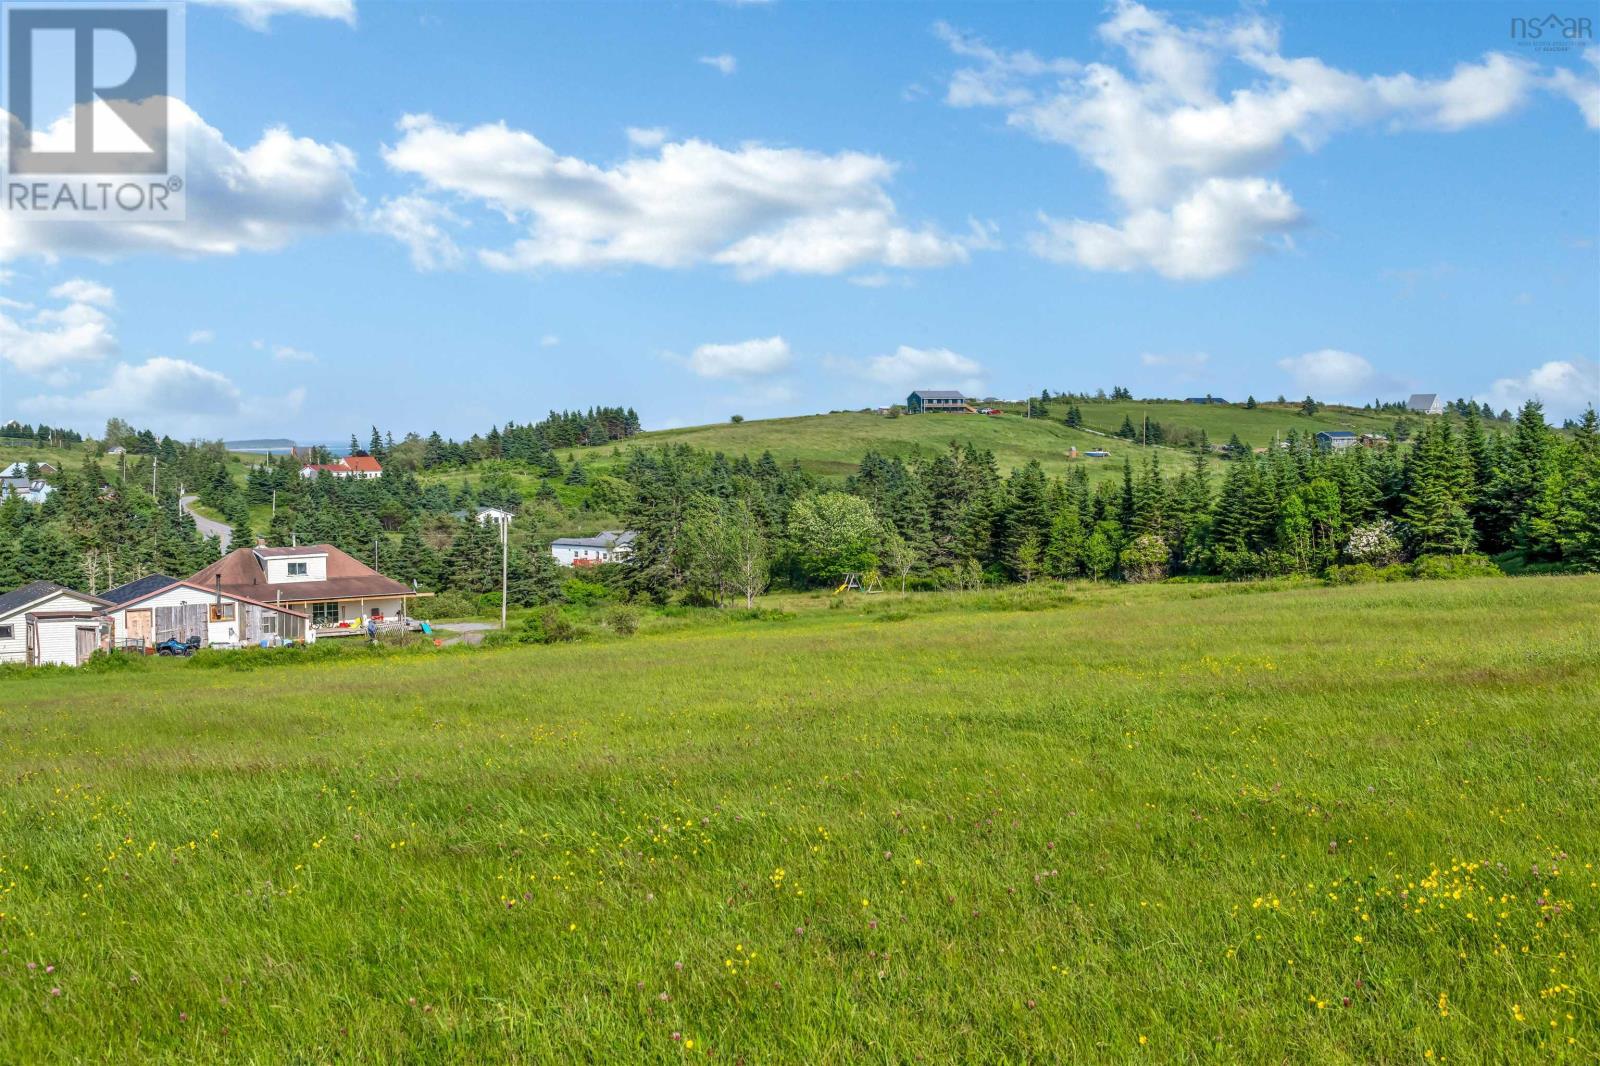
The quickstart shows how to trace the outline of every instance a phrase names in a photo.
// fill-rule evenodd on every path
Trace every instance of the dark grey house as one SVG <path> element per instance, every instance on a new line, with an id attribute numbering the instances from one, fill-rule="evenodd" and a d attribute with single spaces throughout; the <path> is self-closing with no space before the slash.
<path id="1" fill-rule="evenodd" d="M 1193 397 L 1187 398 L 1182 402 L 1190 404 L 1212 404 L 1227 405 L 1228 401 L 1223 398 L 1210 396 L 1202 397 Z"/>
<path id="2" fill-rule="evenodd" d="M 949 390 L 916 390 L 909 394 L 906 405 L 908 414 L 941 412 L 964 412 L 967 408 L 967 400 L 962 392 Z"/>

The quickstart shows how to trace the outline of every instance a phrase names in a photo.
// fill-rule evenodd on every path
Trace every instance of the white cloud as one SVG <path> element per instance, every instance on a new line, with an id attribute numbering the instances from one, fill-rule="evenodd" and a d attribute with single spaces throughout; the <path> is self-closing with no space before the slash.
<path id="1" fill-rule="evenodd" d="M 912 229 L 900 225 L 886 187 L 896 168 L 888 160 L 858 152 L 823 153 L 749 143 L 731 150 L 695 140 L 664 144 L 655 155 L 634 157 L 610 168 L 558 154 L 529 133 L 496 123 L 460 130 L 426 115 L 407 115 L 399 125 L 403 136 L 383 153 L 391 168 L 420 177 L 430 189 L 472 199 L 528 227 L 528 234 L 508 249 L 479 251 L 480 260 L 493 269 L 591 268 L 635 264 L 678 269 L 711 262 L 730 266 L 745 279 L 781 272 L 834 274 L 865 266 L 929 267 L 965 260 L 973 240 L 946 237 L 931 227 Z"/>
<path id="2" fill-rule="evenodd" d="M 540 341 L 540 345 L 547 348 L 559 346 L 561 342 L 560 337 L 554 334 L 545 334 Z"/>
<path id="3" fill-rule="evenodd" d="M 1548 361 L 1521 377 L 1496 379 L 1485 393 L 1473 397 L 1480 402 L 1488 402 L 1496 411 L 1508 409 L 1514 413 L 1527 399 L 1537 399 L 1544 404 L 1547 416 L 1558 418 L 1576 417 L 1589 406 L 1600 406 L 1600 364 L 1580 358 L 1566 361 Z"/>
<path id="4" fill-rule="evenodd" d="M 188 339 L 188 343 L 192 345 L 199 344 L 208 344 L 215 340 L 215 332 L 209 329 L 197 329 L 190 332 Z"/>
<path id="5" fill-rule="evenodd" d="M 702 344 L 694 349 L 688 360 L 689 369 L 701 377 L 714 378 L 741 378 L 765 376 L 781 372 L 791 366 L 792 356 L 788 343 L 780 335 L 763 339 L 754 339 L 728 344 Z"/>
<path id="6" fill-rule="evenodd" d="M 1203 369 L 1209 362 L 1209 353 L 1170 354 L 1144 353 L 1140 355 L 1140 364 L 1146 367 L 1179 369 L 1193 371 Z"/>
<path id="7" fill-rule="evenodd" d="M 1374 383 L 1376 371 L 1367 360 L 1359 355 L 1335 349 L 1322 349 L 1295 357 L 1279 359 L 1277 366 L 1290 374 L 1296 389 L 1320 399 L 1329 399 L 1347 397 Z"/>
<path id="8" fill-rule="evenodd" d="M 1238 271 L 1254 253 L 1287 243 L 1287 230 L 1299 222 L 1302 213 L 1281 185 L 1258 178 L 1238 179 L 1211 178 L 1169 211 L 1149 206 L 1128 214 L 1119 225 L 1079 220 L 1060 220 L 1041 215 L 1045 229 L 1031 237 L 1030 245 L 1039 256 L 1058 262 L 1071 262 L 1099 271 L 1128 271 L 1149 268 L 1172 279 L 1206 279 Z"/>
<path id="9" fill-rule="evenodd" d="M 1565 68 L 1558 68 L 1551 74 L 1548 85 L 1551 89 L 1568 97 L 1577 105 L 1591 129 L 1600 129 L 1600 46 L 1591 46 L 1584 51 L 1583 58 L 1594 70 L 1592 74 L 1584 74 Z"/>
<path id="10" fill-rule="evenodd" d="M 114 416 L 147 423 L 156 422 L 184 435 L 216 427 L 221 417 L 237 415 L 241 408 L 240 391 L 226 376 L 188 361 L 157 356 L 137 365 L 118 363 L 101 386 L 76 395 L 42 395 L 23 400 L 19 406 L 36 416 L 66 419 L 82 424 Z"/>
<path id="11" fill-rule="evenodd" d="M 737 69 L 737 59 L 731 54 L 723 53 L 715 55 L 708 55 L 699 57 L 698 62 L 716 69 L 725 76 L 733 75 Z"/>
<path id="12" fill-rule="evenodd" d="M 88 304 L 105 309 L 115 308 L 115 298 L 113 290 L 102 284 L 82 279 L 72 279 L 54 286 L 49 292 L 50 296 L 74 303 Z"/>
<path id="13" fill-rule="evenodd" d="M 824 361 L 827 367 L 897 390 L 920 388 L 958 388 L 970 394 L 982 392 L 985 368 L 975 360 L 944 348 L 923 349 L 902 345 L 893 354 L 882 354 L 862 360 L 831 358 Z"/>
<path id="14" fill-rule="evenodd" d="M 187 139 L 186 220 L 182 222 L 22 221 L 15 212 L 0 212 L 0 262 L 28 256 L 55 257 L 74 254 L 104 259 L 135 252 L 159 251 L 185 255 L 222 255 L 279 249 L 301 236 L 342 227 L 356 220 L 362 204 L 352 180 L 356 156 L 343 146 L 296 137 L 283 127 L 268 128 L 252 147 L 236 149 L 183 102 L 172 99 L 173 119 Z M 13 124 L 0 112 L 0 141 Z"/>
<path id="15" fill-rule="evenodd" d="M 74 366 L 101 360 L 117 352 L 117 343 L 107 309 L 114 306 L 114 295 L 108 287 L 81 279 L 73 279 L 52 288 L 49 294 L 64 305 L 35 311 L 32 305 L 6 299 L 0 306 L 19 312 L 35 312 L 14 317 L 0 310 L 0 362 L 8 363 L 21 373 L 44 377 L 59 384 L 72 376 Z"/>
<path id="16" fill-rule="evenodd" d="M 969 62 L 949 79 L 946 101 L 953 106 L 1003 108 L 1009 124 L 1041 140 L 1068 146 L 1102 173 L 1123 211 L 1119 222 L 1050 219 L 1033 245 L 1038 254 L 1100 270 L 1151 269 L 1174 279 L 1212 278 L 1241 269 L 1255 254 L 1278 246 L 1302 216 L 1288 190 L 1260 175 L 1294 147 L 1310 151 L 1339 130 L 1365 126 L 1455 130 L 1505 117 L 1542 88 L 1590 99 L 1570 71 L 1545 80 L 1528 59 L 1497 53 L 1457 66 L 1445 77 L 1421 78 L 1408 73 L 1363 76 L 1332 67 L 1315 57 L 1290 58 L 1280 54 L 1278 28 L 1250 6 L 1238 17 L 1180 22 L 1129 0 L 1118 0 L 1098 32 L 1122 61 L 1077 63 L 1000 50 L 943 26 L 936 27 L 954 54 Z M 1220 69 L 1235 66 L 1254 72 L 1255 80 L 1229 91 L 1220 84 Z"/>
<path id="17" fill-rule="evenodd" d="M 652 149 L 657 148 L 667 140 L 669 132 L 665 127 L 627 127 L 626 132 L 629 143 L 636 148 Z"/>
<path id="18" fill-rule="evenodd" d="M 460 266 L 464 257 L 460 248 L 444 226 L 448 224 L 459 225 L 464 223 L 445 205 L 418 194 L 387 198 L 373 213 L 370 220 L 375 229 L 395 238 L 408 247 L 412 264 L 419 271 L 453 269 Z"/>
<path id="19" fill-rule="evenodd" d="M 285 345 L 278 345 L 273 348 L 273 357 L 275 361 L 284 362 L 299 362 L 303 363 L 316 362 L 317 358 L 313 353 Z"/>
<path id="20" fill-rule="evenodd" d="M 228 9 L 250 28 L 260 31 L 268 30 L 272 17 L 294 15 L 337 20 L 353 26 L 356 22 L 356 9 L 354 0 L 193 0 L 198 4 Z"/>

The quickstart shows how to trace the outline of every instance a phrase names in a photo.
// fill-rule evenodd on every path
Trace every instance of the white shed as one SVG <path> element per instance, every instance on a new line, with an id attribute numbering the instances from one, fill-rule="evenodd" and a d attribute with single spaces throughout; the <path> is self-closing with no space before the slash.
<path id="1" fill-rule="evenodd" d="M 270 604 L 234 594 L 219 594 L 198 584 L 154 575 L 107 592 L 111 604 L 101 613 L 109 620 L 114 646 L 126 649 L 150 648 L 169 639 L 186 640 L 199 637 L 202 647 L 224 647 L 315 640 L 315 633 L 307 626 L 307 614 L 276 604 Z"/>
<path id="2" fill-rule="evenodd" d="M 0 595 L 0 662 L 33 663 L 39 634 L 35 630 L 41 623 L 52 655 L 57 654 L 63 644 L 76 650 L 78 622 L 57 616 L 82 615 L 90 618 L 107 604 L 103 599 L 69 589 L 51 582 L 38 581 Z M 62 653 L 63 657 L 44 661 L 68 661 L 72 666 L 83 660 L 75 655 L 69 657 Z M 94 650 L 96 642 L 82 658 Z M 98 622 L 92 622 L 92 627 L 98 630 Z"/>

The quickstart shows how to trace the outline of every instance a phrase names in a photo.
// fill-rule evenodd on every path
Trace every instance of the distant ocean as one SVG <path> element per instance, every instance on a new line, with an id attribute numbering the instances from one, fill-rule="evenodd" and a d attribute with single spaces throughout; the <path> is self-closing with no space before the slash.
<path id="1" fill-rule="evenodd" d="M 319 446 L 325 449 L 334 457 L 340 457 L 350 454 L 349 440 L 342 442 L 298 442 L 283 438 L 255 439 L 224 442 L 224 446 L 230 451 L 245 452 L 269 452 L 275 454 L 287 453 L 294 447 L 302 451 Z"/>

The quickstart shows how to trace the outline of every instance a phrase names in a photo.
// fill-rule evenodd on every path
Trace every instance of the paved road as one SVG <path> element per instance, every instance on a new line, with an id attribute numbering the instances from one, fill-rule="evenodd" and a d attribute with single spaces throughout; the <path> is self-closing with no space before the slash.
<path id="1" fill-rule="evenodd" d="M 202 536 L 219 536 L 222 552 L 228 552 L 230 543 L 230 527 L 226 524 L 212 520 L 192 511 L 189 505 L 199 498 L 195 495 L 187 495 L 180 498 L 180 509 L 191 517 Z"/>
<path id="2" fill-rule="evenodd" d="M 441 624 L 438 628 L 447 629 L 456 635 L 444 639 L 443 644 L 447 646 L 452 644 L 463 643 L 474 645 L 481 643 L 484 633 L 498 629 L 498 623 L 467 622 Z"/>

